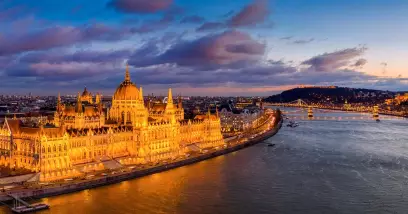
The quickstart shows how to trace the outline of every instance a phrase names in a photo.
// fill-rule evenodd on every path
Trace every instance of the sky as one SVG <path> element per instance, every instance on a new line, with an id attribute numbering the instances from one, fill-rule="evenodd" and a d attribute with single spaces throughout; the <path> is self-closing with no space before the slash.
<path id="1" fill-rule="evenodd" d="M 330 85 L 398 91 L 408 91 L 408 6 L 408 1 L 404 0 L 207 0 L 74 0 L 67 1 L 53 0 L 32 1 L 28 0 L 0 0 L 0 94 L 26 94 L 30 92 L 38 95 L 75 94 L 86 86 L 90 92 L 112 95 L 119 84 L 123 81 L 126 64 L 128 64 L 132 80 L 138 87 L 142 86 L 145 94 L 165 94 L 170 86 L 176 94 L 210 96 L 267 96 L 301 85 Z"/>

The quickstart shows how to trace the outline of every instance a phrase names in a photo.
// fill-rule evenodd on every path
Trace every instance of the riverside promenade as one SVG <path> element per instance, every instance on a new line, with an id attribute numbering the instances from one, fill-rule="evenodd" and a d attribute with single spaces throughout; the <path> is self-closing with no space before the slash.
<path id="1" fill-rule="evenodd" d="M 24 199 L 25 198 L 32 198 L 36 199 L 46 197 L 64 194 L 102 186 L 117 183 L 123 181 L 153 174 L 165 171 L 179 167 L 196 163 L 205 160 L 230 153 L 253 145 L 261 142 L 275 135 L 279 131 L 282 126 L 283 120 L 278 120 L 271 127 L 266 124 L 264 126 L 269 128 L 252 135 L 250 138 L 243 138 L 246 140 L 238 140 L 235 142 L 230 143 L 224 148 L 210 150 L 203 154 L 202 153 L 190 156 L 184 159 L 165 164 L 143 169 L 133 169 L 126 171 L 124 170 L 115 174 L 111 174 L 100 177 L 96 177 L 89 180 L 74 180 L 69 182 L 50 184 L 52 185 L 36 185 L 25 187 L 23 186 L 2 192 L 0 192 L 0 202 L 5 202 L 13 200 L 9 195 Z"/>

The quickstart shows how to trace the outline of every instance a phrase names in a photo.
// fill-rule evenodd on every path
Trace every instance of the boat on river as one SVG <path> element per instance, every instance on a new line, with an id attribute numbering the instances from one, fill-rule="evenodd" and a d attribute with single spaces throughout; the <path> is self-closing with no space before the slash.
<path id="1" fill-rule="evenodd" d="M 41 210 L 48 209 L 49 207 L 49 205 L 40 203 L 41 204 L 34 204 L 27 206 L 28 205 L 17 206 L 10 209 L 15 213 L 26 213 L 33 212 Z"/>
<path id="2" fill-rule="evenodd" d="M 298 126 L 299 126 L 299 124 L 293 121 L 290 121 L 287 125 L 287 127 L 291 127 L 294 128 Z"/>
<path id="3" fill-rule="evenodd" d="M 6 194 L 13 199 L 14 203 L 14 205 L 11 209 L 13 213 L 26 213 L 33 212 L 41 210 L 48 209 L 49 207 L 49 205 L 41 203 L 31 204 L 28 203 L 17 196 L 16 196 L 12 194 Z"/>

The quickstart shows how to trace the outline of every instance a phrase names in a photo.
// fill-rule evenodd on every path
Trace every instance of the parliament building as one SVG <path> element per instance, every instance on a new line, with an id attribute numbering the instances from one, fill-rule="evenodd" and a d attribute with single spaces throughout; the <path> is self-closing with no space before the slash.
<path id="1" fill-rule="evenodd" d="M 188 152 L 220 147 L 225 145 L 221 132 L 221 126 L 218 112 L 214 115 L 208 113 L 196 116 L 194 120 L 185 120 L 181 99 L 175 102 L 172 95 L 173 90 L 169 89 L 167 103 L 153 103 L 149 100 L 145 101 L 142 87 L 137 87 L 131 80 L 128 67 L 127 66 L 124 81 L 117 87 L 112 99 L 112 104 L 110 108 L 104 108 L 100 94 L 96 94 L 95 98 L 86 88 L 82 94 L 78 93 L 76 104 L 69 105 L 63 104 L 59 95 L 58 97 L 56 111 L 52 120 L 34 125 L 20 119 L 6 119 L 0 127 L 0 167 L 8 167 L 12 169 L 25 169 L 39 173 L 39 181 L 53 181 L 82 176 L 89 172 L 109 169 L 110 167 L 143 164 L 152 164 L 164 161 L 168 161 L 184 156 Z"/>

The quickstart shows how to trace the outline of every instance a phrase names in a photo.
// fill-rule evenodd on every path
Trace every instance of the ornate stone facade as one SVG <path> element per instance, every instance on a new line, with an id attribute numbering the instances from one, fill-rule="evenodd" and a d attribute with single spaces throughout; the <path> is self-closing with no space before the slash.
<path id="1" fill-rule="evenodd" d="M 51 181 L 80 176 L 90 171 L 107 169 L 106 162 L 114 162 L 122 165 L 145 164 L 174 159 L 186 154 L 192 146 L 201 150 L 210 148 L 224 146 L 224 140 L 221 134 L 220 118 L 216 115 L 207 114 L 198 116 L 193 120 L 184 120 L 184 110 L 180 99 L 177 105 L 173 103 L 172 89 L 168 89 L 168 103 L 153 104 L 148 100 L 144 100 L 142 87 L 138 88 L 131 81 L 129 71 L 127 66 L 124 80 L 119 86 L 113 96 L 111 109 L 104 109 L 99 93 L 93 103 L 91 94 L 85 88 L 84 93 L 78 95 L 75 106 L 63 105 L 58 95 L 57 109 L 50 124 L 29 127 L 18 119 L 6 119 L 4 124 L 0 127 L 0 165 L 4 167 L 29 169 L 35 172 L 40 172 L 40 181 Z"/>

